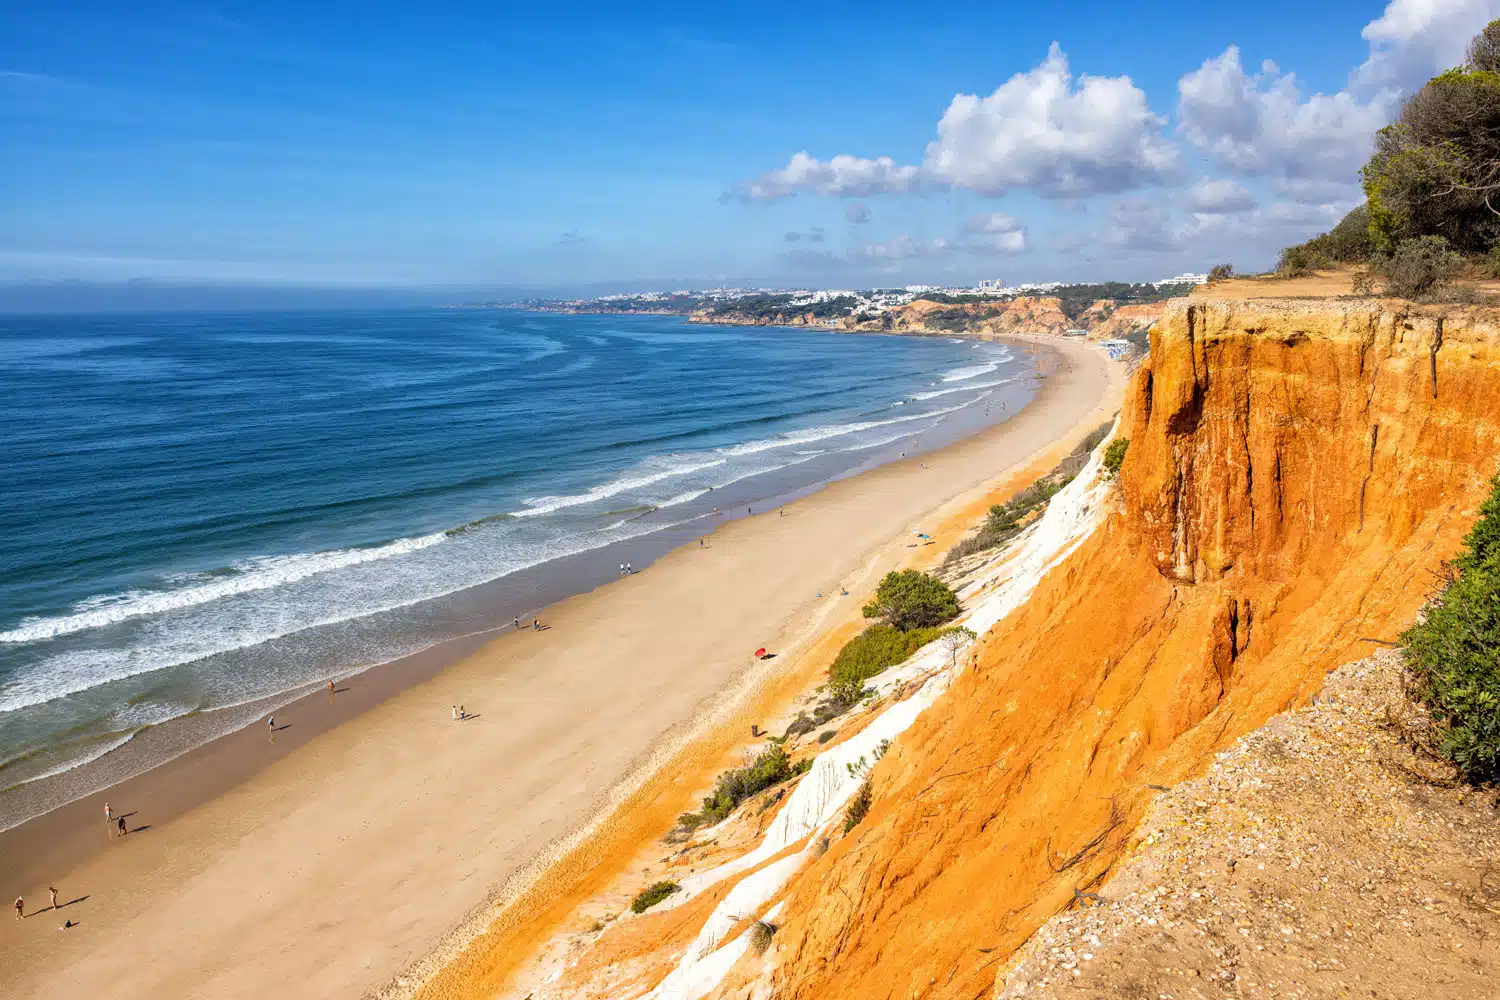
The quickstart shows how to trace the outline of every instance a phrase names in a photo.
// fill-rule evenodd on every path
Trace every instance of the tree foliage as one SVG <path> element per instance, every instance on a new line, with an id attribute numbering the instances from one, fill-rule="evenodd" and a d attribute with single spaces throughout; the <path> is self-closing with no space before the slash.
<path id="1" fill-rule="evenodd" d="M 1390 254 L 1401 240 L 1424 236 L 1441 236 L 1455 249 L 1467 253 L 1482 253 L 1500 238 L 1500 23 L 1494 21 L 1469 44 L 1467 65 L 1439 74 L 1406 101 L 1396 122 L 1377 133 L 1374 152 L 1361 173 L 1370 211 L 1370 233 L 1377 251 Z"/>
<path id="2" fill-rule="evenodd" d="M 1465 548 L 1452 565 L 1455 575 L 1427 612 L 1424 620 L 1401 635 L 1401 644 L 1418 685 L 1418 694 L 1444 726 L 1442 749 L 1472 781 L 1500 780 L 1500 477 L 1496 478 L 1477 522 L 1465 540 Z"/>
<path id="3" fill-rule="evenodd" d="M 862 608 L 864 617 L 882 620 L 893 628 L 904 631 L 941 625 L 957 616 L 960 610 L 956 596 L 949 586 L 934 576 L 916 570 L 890 571 L 879 584 L 874 601 Z"/>
<path id="4" fill-rule="evenodd" d="M 1213 283 L 1230 279 L 1234 274 L 1232 264 L 1227 263 L 1213 266 L 1208 274 L 1208 282 Z"/>

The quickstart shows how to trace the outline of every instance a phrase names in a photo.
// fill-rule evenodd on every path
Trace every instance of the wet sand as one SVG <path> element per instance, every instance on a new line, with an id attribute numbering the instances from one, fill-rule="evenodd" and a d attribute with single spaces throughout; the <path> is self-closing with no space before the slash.
<path id="1" fill-rule="evenodd" d="M 0 972 L 13 996 L 238 997 L 274 992 L 289 997 L 356 996 L 389 981 L 554 844 L 651 774 L 651 764 L 725 717 L 779 672 L 793 672 L 819 634 L 857 618 L 859 601 L 884 571 L 902 562 L 912 537 L 1069 432 L 1110 416 L 1125 376 L 1090 346 L 1052 343 L 1045 350 L 1062 359 L 1031 406 L 1006 423 L 947 448 L 844 480 L 786 508 L 721 526 L 707 547 L 685 546 L 638 575 L 560 603 L 546 612 L 547 632 L 504 632 L 426 651 L 421 662 L 357 675 L 332 702 L 321 692 L 276 711 L 281 730 L 273 746 L 263 726 L 252 726 L 129 781 L 0 835 L 0 876 L 38 908 L 50 883 L 78 904 L 7 924 L 0 942 Z M 107 798 L 136 831 L 122 840 L 106 840 L 102 805 Z M 757 666 L 748 654 L 763 644 L 782 655 Z M 476 718 L 455 724 L 449 706 L 461 701 Z"/>

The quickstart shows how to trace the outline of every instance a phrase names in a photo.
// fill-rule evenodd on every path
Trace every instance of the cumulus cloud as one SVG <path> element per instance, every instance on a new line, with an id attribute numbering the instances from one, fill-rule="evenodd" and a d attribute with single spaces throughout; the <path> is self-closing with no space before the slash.
<path id="1" fill-rule="evenodd" d="M 803 192 L 826 196 L 864 197 L 880 193 L 899 193 L 912 190 L 917 185 L 919 170 L 914 166 L 899 166 L 889 157 L 868 159 L 847 155 L 838 155 L 827 161 L 820 161 L 804 151 L 794 154 L 786 166 L 763 174 L 759 178 L 739 185 L 736 192 L 743 198 L 750 200 L 773 200 Z"/>
<path id="2" fill-rule="evenodd" d="M 1245 188 L 1234 180 L 1202 178 L 1187 190 L 1184 201 L 1189 210 L 1197 214 L 1214 215 L 1232 214 L 1253 209 L 1257 203 L 1253 195 Z"/>
<path id="3" fill-rule="evenodd" d="M 1177 148 L 1163 135 L 1164 119 L 1150 111 L 1145 95 L 1129 77 L 1073 76 L 1065 53 L 1053 42 L 1045 61 L 1032 70 L 1013 76 L 988 96 L 956 94 L 937 125 L 938 138 L 928 144 L 922 166 L 899 165 L 889 157 L 867 159 L 843 154 L 823 162 L 802 151 L 793 155 L 787 165 L 736 186 L 741 199 L 772 200 L 803 192 L 827 196 L 865 197 L 876 194 L 909 192 L 924 184 L 962 188 L 993 196 L 1025 188 L 1049 197 L 1069 198 L 1124 191 L 1161 182 L 1172 175 L 1177 165 Z"/>
<path id="4" fill-rule="evenodd" d="M 867 224 L 870 221 L 871 215 L 869 208 L 862 204 L 855 204 L 848 206 L 845 210 L 845 217 L 849 223 L 857 225 Z"/>
<path id="5" fill-rule="evenodd" d="M 1013 76 L 987 97 L 963 94 L 955 96 L 938 125 L 939 138 L 927 146 L 924 169 L 933 179 L 989 195 L 999 195 L 1020 187 L 1053 197 L 1077 197 L 1127 190 L 1164 181 L 1176 168 L 1177 150 L 1161 133 L 1165 121 L 1150 110 L 1144 93 L 1127 77 L 1072 76 L 1066 56 L 1054 42 L 1044 62 L 1033 70 Z"/>
<path id="6" fill-rule="evenodd" d="M 1462 62 L 1467 42 L 1492 20 L 1500 16 L 1500 0 L 1391 0 L 1381 16 L 1363 29 L 1362 35 L 1370 45 L 1370 56 L 1353 74 L 1354 87 L 1370 92 L 1385 90 L 1409 93 L 1417 89 L 1432 76 Z"/>
<path id="7" fill-rule="evenodd" d="M 1282 74 L 1273 62 L 1263 63 L 1259 74 L 1246 74 L 1237 47 L 1231 46 L 1179 80 L 1178 116 L 1184 136 L 1222 166 L 1248 174 L 1275 174 L 1294 178 L 1337 179 L 1351 182 L 1369 153 L 1372 134 L 1389 121 L 1395 107 L 1391 93 L 1381 93 L 1364 102 L 1345 90 L 1332 95 L 1315 94 L 1304 99 L 1294 74 Z"/>
<path id="8" fill-rule="evenodd" d="M 965 223 L 965 231 L 969 236 L 966 246 L 973 252 L 985 255 L 1022 253 L 1027 249 L 1025 228 L 1015 217 L 1001 213 L 988 213 L 971 216 Z"/>

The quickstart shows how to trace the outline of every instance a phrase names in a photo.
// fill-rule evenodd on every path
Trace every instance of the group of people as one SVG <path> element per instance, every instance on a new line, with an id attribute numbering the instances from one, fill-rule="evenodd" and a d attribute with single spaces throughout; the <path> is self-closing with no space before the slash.
<path id="1" fill-rule="evenodd" d="M 631 563 L 626 562 L 619 565 L 619 576 L 633 575 L 635 572 Z"/>
<path id="2" fill-rule="evenodd" d="M 25 904 L 24 897 L 18 896 L 14 905 L 17 920 L 23 919 L 25 915 L 24 910 Z M 58 901 L 58 892 L 55 887 L 49 887 L 50 907 L 55 910 L 60 908 Z M 69 926 L 71 926 L 71 921 L 69 921 Z"/>
<path id="3" fill-rule="evenodd" d="M 533 631 L 542 631 L 542 626 L 538 617 L 533 616 L 530 626 Z M 513 619 L 513 626 L 515 630 L 519 630 L 524 627 L 521 619 L 517 617 Z"/>

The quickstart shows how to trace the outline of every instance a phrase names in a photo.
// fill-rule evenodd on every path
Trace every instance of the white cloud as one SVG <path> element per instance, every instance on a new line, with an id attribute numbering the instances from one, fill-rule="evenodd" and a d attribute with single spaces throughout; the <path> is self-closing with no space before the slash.
<path id="1" fill-rule="evenodd" d="M 1196 214 L 1215 215 L 1233 214 L 1253 209 L 1257 203 L 1255 197 L 1244 187 L 1233 180 L 1202 178 L 1185 193 L 1185 204 L 1188 209 Z"/>
<path id="2" fill-rule="evenodd" d="M 1468 41 L 1490 22 L 1500 16 L 1500 0 L 1391 0 L 1381 16 L 1363 29 L 1362 35 L 1370 45 L 1370 56 L 1353 74 L 1354 87 L 1368 91 L 1392 90 L 1407 93 L 1413 92 L 1434 75 L 1461 63 Z"/>
<path id="3" fill-rule="evenodd" d="M 966 245 L 973 252 L 986 255 L 1022 253 L 1027 247 L 1025 227 L 1015 217 L 1001 213 L 988 213 L 971 216 L 966 222 L 965 230 L 970 236 Z"/>
<path id="4" fill-rule="evenodd" d="M 946 256 L 951 250 L 951 244 L 946 240 L 939 238 L 924 243 L 905 233 L 883 243 L 864 244 L 850 249 L 848 254 L 851 259 L 863 258 L 868 259 L 893 261 L 924 257 Z"/>
<path id="5" fill-rule="evenodd" d="M 1299 178 L 1338 179 L 1353 183 L 1359 167 L 1369 155 L 1372 134 L 1389 121 L 1395 107 L 1392 95 L 1385 92 L 1363 102 L 1345 90 L 1332 95 L 1316 94 L 1304 99 L 1294 74 L 1282 74 L 1273 63 L 1263 63 L 1260 73 L 1252 76 L 1244 72 L 1237 47 L 1231 46 L 1179 81 L 1178 115 L 1184 135 L 1222 166 L 1248 174 L 1268 174 Z"/>
<path id="6" fill-rule="evenodd" d="M 1150 111 L 1144 93 L 1127 77 L 1072 76 L 1066 57 L 1055 42 L 1041 65 L 1029 72 L 1017 74 L 985 98 L 964 94 L 955 96 L 938 125 L 939 138 L 928 145 L 923 170 L 935 180 L 995 196 L 1021 187 L 1054 197 L 1078 197 L 1126 190 L 1161 182 L 1176 168 L 1177 149 L 1161 135 L 1164 120 Z"/>
<path id="7" fill-rule="evenodd" d="M 923 166 L 899 165 L 889 157 L 869 159 L 840 154 L 825 162 L 799 151 L 785 166 L 736 187 L 741 198 L 767 201 L 803 192 L 827 196 L 863 196 L 909 192 L 924 183 L 962 188 L 993 196 L 1015 189 L 1030 189 L 1049 197 L 1069 198 L 1124 191 L 1163 182 L 1175 172 L 1178 150 L 1162 133 L 1166 120 L 1150 111 L 1145 95 L 1128 76 L 1102 77 L 1072 75 L 1066 56 L 1054 42 L 1045 60 L 1033 70 L 1013 76 L 987 97 L 956 94 L 937 125 L 938 138 L 927 145 Z"/>
<path id="8" fill-rule="evenodd" d="M 817 160 L 804 151 L 794 154 L 786 166 L 766 173 L 752 181 L 739 185 L 737 192 L 742 198 L 753 200 L 772 200 L 803 192 L 826 196 L 864 197 L 880 193 L 899 193 L 913 190 L 918 180 L 918 168 L 913 166 L 899 166 L 889 157 L 867 159 L 840 154 L 827 161 Z"/>

